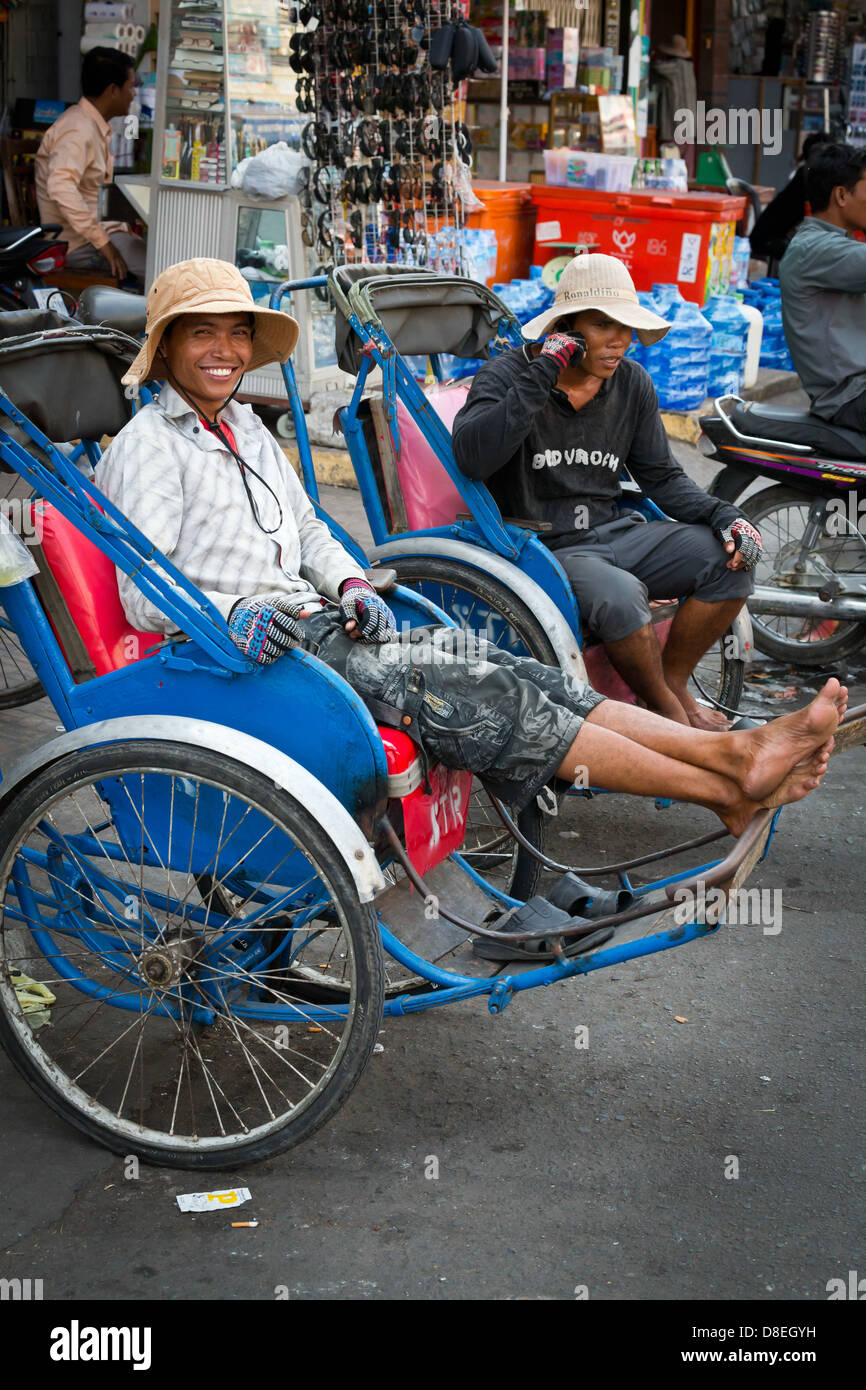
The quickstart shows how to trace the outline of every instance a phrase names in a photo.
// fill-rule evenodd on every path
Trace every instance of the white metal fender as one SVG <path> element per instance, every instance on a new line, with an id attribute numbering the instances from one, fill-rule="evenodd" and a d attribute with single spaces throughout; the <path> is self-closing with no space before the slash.
<path id="1" fill-rule="evenodd" d="M 100 721 L 66 733 L 18 761 L 0 784 L 0 812 L 4 811 L 14 791 L 34 775 L 69 752 L 129 740 L 155 740 L 192 745 L 223 754 L 260 772 L 279 788 L 290 793 L 310 812 L 328 834 L 353 878 L 362 902 L 368 902 L 386 885 L 374 853 L 357 823 L 328 788 L 292 758 L 264 741 L 224 725 L 187 717 L 147 715 Z"/>
<path id="2" fill-rule="evenodd" d="M 375 563 L 401 555 L 422 555 L 457 560 L 499 580 L 521 600 L 541 623 L 552 645 L 560 666 L 566 673 L 583 682 L 588 680 L 585 664 L 575 636 L 563 614 L 536 581 L 524 574 L 517 566 L 495 553 L 466 542 L 438 537 L 428 538 L 410 536 L 391 540 L 366 552 Z"/>

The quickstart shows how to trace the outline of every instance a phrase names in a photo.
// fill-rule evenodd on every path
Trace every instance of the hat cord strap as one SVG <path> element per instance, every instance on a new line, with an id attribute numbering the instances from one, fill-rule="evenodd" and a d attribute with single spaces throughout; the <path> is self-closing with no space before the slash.
<path id="1" fill-rule="evenodd" d="M 218 418 L 237 392 L 241 384 L 241 377 L 232 392 L 215 411 L 212 421 L 200 409 L 179 384 L 170 369 L 166 370 L 172 386 L 205 422 L 208 428 L 224 445 L 237 462 L 254 521 L 264 535 L 274 535 L 281 529 L 284 519 L 283 508 L 277 495 L 264 477 L 248 463 L 230 442 Z M 273 528 L 268 529 L 263 524 L 246 476 L 248 470 L 270 493 L 276 503 L 279 516 L 278 524 Z"/>

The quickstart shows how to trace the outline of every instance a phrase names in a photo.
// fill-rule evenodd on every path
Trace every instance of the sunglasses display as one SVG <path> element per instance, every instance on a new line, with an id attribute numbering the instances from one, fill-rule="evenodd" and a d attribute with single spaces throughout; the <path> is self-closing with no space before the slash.
<path id="1" fill-rule="evenodd" d="M 429 59 L 432 37 L 460 16 L 459 0 L 320 0 L 308 6 L 314 27 L 292 37 L 290 61 L 300 77 L 298 109 L 310 117 L 301 131 L 300 145 L 311 166 L 309 184 L 301 190 L 302 238 L 310 260 L 330 266 L 355 261 L 401 263 L 457 271 L 459 236 L 450 235 L 463 226 L 463 209 L 458 190 L 465 182 L 471 162 L 472 145 L 449 70 L 433 70 Z"/>

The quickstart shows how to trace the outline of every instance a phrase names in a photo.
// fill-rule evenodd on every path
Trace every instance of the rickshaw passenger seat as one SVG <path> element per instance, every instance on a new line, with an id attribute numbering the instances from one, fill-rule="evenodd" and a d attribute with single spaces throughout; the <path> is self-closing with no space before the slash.
<path id="1" fill-rule="evenodd" d="M 401 495 L 408 529 L 415 530 L 450 524 L 465 507 L 463 500 L 434 451 L 429 445 L 416 421 L 398 396 L 397 408 L 400 443 L 399 457 L 394 457 L 390 439 L 379 426 L 385 412 L 376 421 L 386 490 L 391 494 L 395 485 Z M 425 390 L 425 395 L 450 431 L 454 418 L 465 402 L 469 388 L 468 381 L 432 386 Z"/>
<path id="2" fill-rule="evenodd" d="M 37 552 L 41 575 L 36 581 L 36 588 L 66 658 L 76 675 L 82 674 L 72 649 L 76 632 L 93 669 L 92 674 L 103 675 L 139 660 L 164 640 L 160 634 L 137 631 L 127 620 L 120 599 L 115 565 L 50 504 L 39 502 L 39 516 L 33 518 L 42 531 L 41 553 Z M 58 596 L 67 613 L 57 603 Z M 69 619 L 73 630 L 70 635 Z"/>

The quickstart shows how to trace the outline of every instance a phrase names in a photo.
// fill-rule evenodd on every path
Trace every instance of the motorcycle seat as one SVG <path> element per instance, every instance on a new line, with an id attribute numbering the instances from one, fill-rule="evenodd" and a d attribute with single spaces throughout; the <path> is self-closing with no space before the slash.
<path id="1" fill-rule="evenodd" d="M 759 402 L 747 402 L 735 407 L 730 413 L 731 422 L 742 434 L 772 443 L 808 445 L 815 453 L 823 457 L 866 462 L 866 434 L 844 427 L 834 425 L 807 411 L 769 405 Z"/>
<path id="2" fill-rule="evenodd" d="M 83 290 L 79 300 L 77 314 L 81 322 L 90 325 L 104 325 L 137 337 L 145 333 L 146 301 L 145 296 L 108 286 L 90 285 Z"/>

